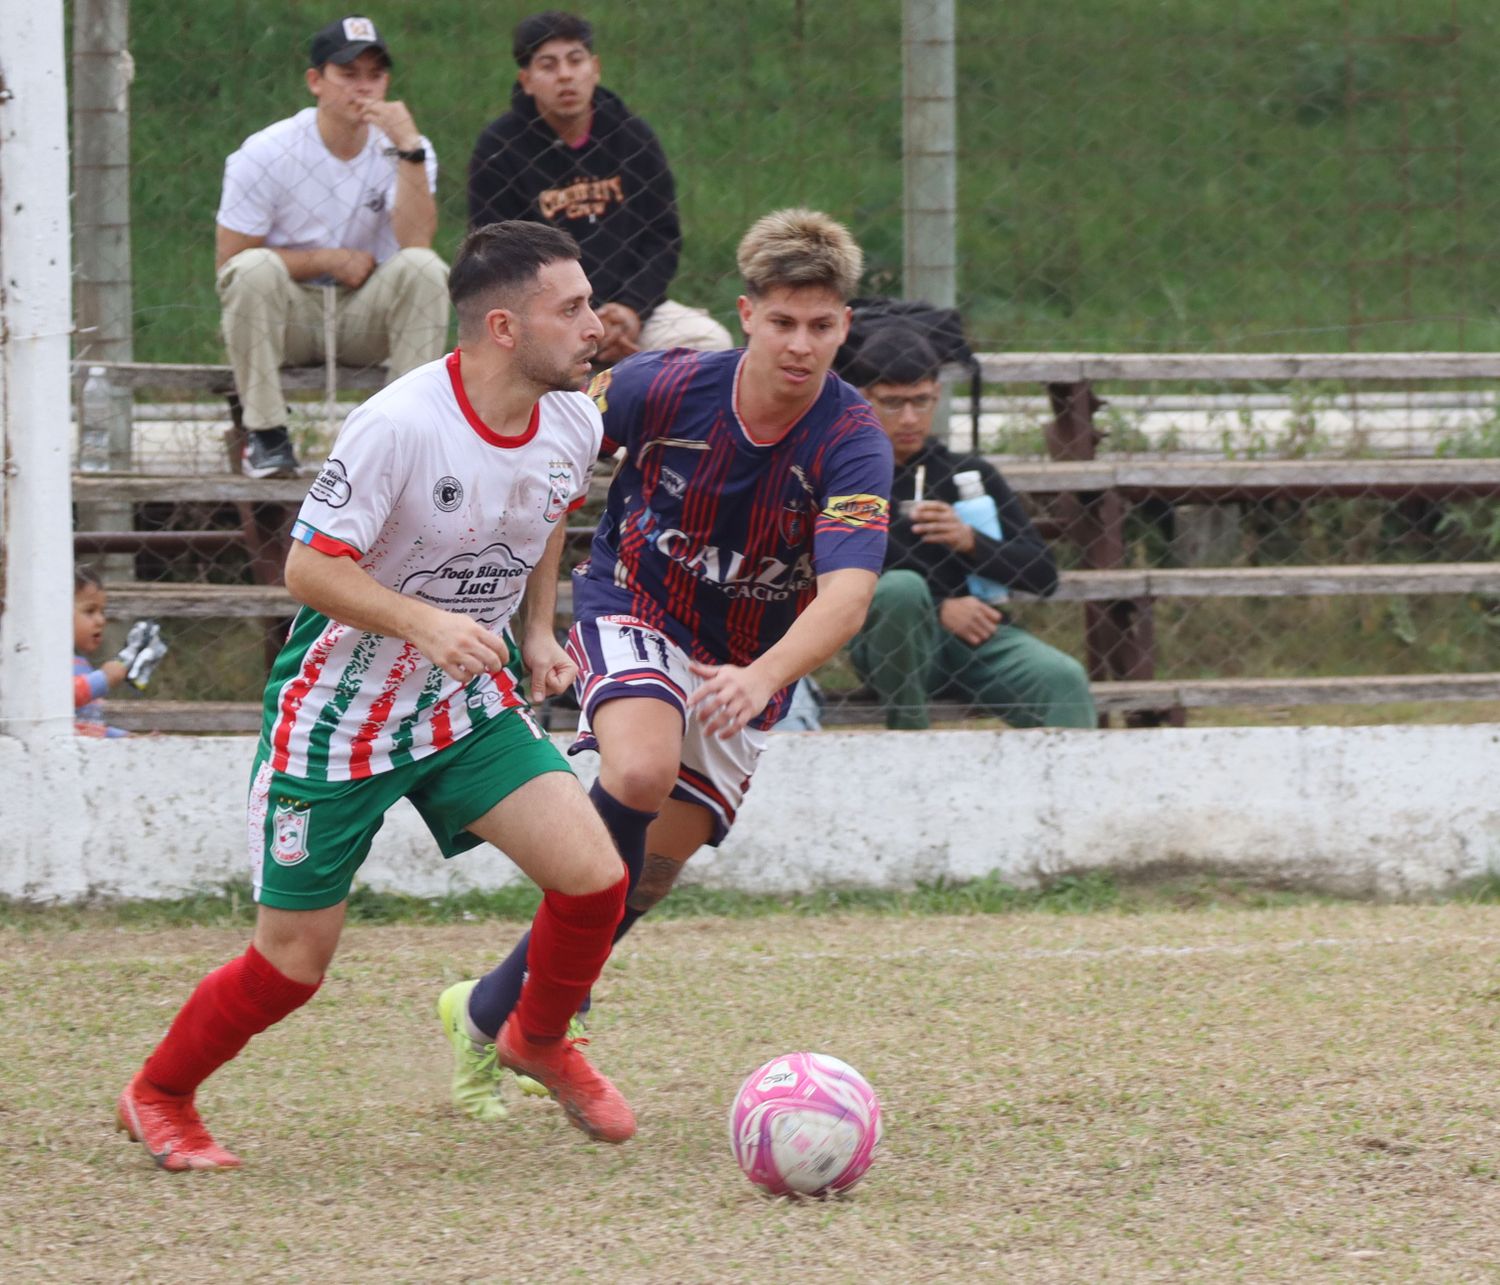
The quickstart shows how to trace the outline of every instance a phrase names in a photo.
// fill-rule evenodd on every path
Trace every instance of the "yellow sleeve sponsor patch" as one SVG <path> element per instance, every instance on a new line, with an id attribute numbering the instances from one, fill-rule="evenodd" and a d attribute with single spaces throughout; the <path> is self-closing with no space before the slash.
<path id="1" fill-rule="evenodd" d="M 830 496 L 821 516 L 856 527 L 869 525 L 887 517 L 889 505 L 885 498 L 872 494 L 857 494 L 852 496 Z"/>
<path id="2" fill-rule="evenodd" d="M 612 377 L 612 370 L 607 369 L 595 375 L 588 388 L 588 394 L 594 401 L 601 415 L 607 412 L 607 393 Z"/>

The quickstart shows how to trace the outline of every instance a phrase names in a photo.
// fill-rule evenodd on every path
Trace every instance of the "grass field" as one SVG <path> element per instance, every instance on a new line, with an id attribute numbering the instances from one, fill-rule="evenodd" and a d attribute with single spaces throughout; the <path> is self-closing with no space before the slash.
<path id="1" fill-rule="evenodd" d="M 958 3 L 960 297 L 982 346 L 1047 349 L 1496 349 L 1500 326 L 1489 284 L 1495 253 L 1484 214 L 1500 195 L 1500 154 L 1486 143 L 1500 125 L 1500 102 L 1488 89 L 1500 71 L 1500 14 L 1475 0 L 1236 0 L 1168 0 L 1157 4 Z M 871 290 L 899 290 L 901 255 L 901 0 L 771 0 L 711 14 L 690 0 L 603 0 L 587 9 L 599 30 L 605 82 L 654 125 L 676 169 L 687 244 L 676 294 L 731 320 L 733 247 L 750 220 L 774 206 L 809 202 L 848 219 L 867 251 Z M 301 81 L 307 36 L 327 18 L 318 6 L 205 0 L 188 10 L 136 5 L 131 16 L 136 357 L 156 361 L 217 359 L 211 232 L 224 158 L 247 134 L 309 102 Z M 477 9 L 461 0 L 390 0 L 373 11 L 396 54 L 396 83 L 442 160 L 439 248 L 449 251 L 465 223 L 464 173 L 475 136 L 506 104 L 514 70 L 507 51 L 513 21 L 536 6 L 522 0 Z"/>
<path id="2" fill-rule="evenodd" d="M 650 925 L 627 940 L 599 988 L 592 1051 L 635 1101 L 642 1132 L 619 1150 L 586 1143 L 548 1103 L 523 1103 L 502 1126 L 476 1126 L 446 1108 L 446 1050 L 431 1009 L 440 987 L 488 961 L 516 928 L 507 922 L 355 924 L 314 1006 L 258 1040 L 202 1093 L 207 1120 L 247 1161 L 239 1173 L 167 1176 L 111 1130 L 111 1100 L 197 977 L 241 947 L 243 927 L 135 925 L 114 915 L 10 920 L 0 931 L 1 1115 L 0 1276 L 9 1281 L 606 1279 L 612 1281 L 1492 1281 L 1500 1169 L 1493 1052 L 1498 1021 L 1494 906 L 1352 906 L 1306 899 L 1272 908 L 1153 909 L 1139 914 L 838 915 L 676 919 Z M 859 1066 L 881 1092 L 888 1121 L 885 1150 L 861 1188 L 837 1203 L 767 1201 L 745 1184 L 728 1153 L 723 1115 L 738 1080 L 766 1056 L 798 1046 L 829 1050 Z"/>

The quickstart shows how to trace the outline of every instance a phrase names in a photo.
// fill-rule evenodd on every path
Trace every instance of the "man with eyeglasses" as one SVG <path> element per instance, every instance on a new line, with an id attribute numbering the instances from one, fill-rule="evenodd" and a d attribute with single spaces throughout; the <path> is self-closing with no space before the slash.
<path id="1" fill-rule="evenodd" d="M 1001 475 L 982 457 L 956 454 L 930 435 L 940 394 L 937 354 L 913 328 L 893 324 L 874 331 L 843 374 L 864 392 L 892 443 L 895 463 L 890 531 L 884 565 L 865 625 L 850 645 L 850 656 L 862 680 L 878 694 L 889 729 L 927 729 L 931 698 L 958 699 L 1016 726 L 1096 727 L 1097 717 L 1086 674 L 1079 662 L 1013 623 L 1003 600 L 1010 589 L 1046 596 L 1058 581 L 1054 558 Z M 994 503 L 1000 526 L 998 539 L 974 528 L 955 507 L 961 492 L 978 486 Z"/>

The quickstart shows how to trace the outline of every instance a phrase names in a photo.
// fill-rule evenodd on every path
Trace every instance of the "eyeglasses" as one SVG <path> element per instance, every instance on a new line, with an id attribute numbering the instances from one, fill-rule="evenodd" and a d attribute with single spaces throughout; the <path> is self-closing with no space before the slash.
<path id="1" fill-rule="evenodd" d="M 877 409 L 893 413 L 897 413 L 908 407 L 919 412 L 931 410 L 936 406 L 941 394 L 929 393 L 909 396 L 874 396 L 869 399 Z"/>

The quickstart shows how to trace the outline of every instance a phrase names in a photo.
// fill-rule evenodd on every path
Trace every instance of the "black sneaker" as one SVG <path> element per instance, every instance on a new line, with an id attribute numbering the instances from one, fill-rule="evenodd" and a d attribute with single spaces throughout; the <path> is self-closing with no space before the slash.
<path id="1" fill-rule="evenodd" d="M 248 477 L 262 479 L 267 478 L 296 477 L 299 465 L 286 429 L 282 426 L 263 430 L 252 430 L 247 433 L 247 442 L 242 459 L 242 472 Z"/>

